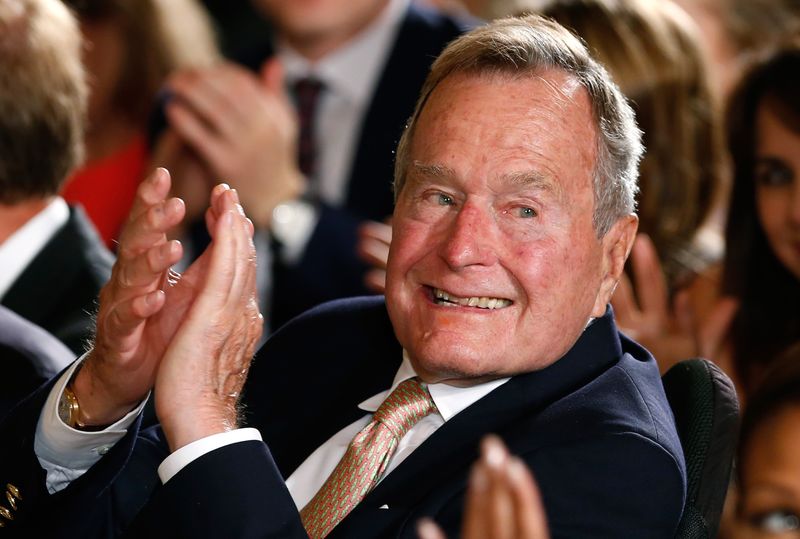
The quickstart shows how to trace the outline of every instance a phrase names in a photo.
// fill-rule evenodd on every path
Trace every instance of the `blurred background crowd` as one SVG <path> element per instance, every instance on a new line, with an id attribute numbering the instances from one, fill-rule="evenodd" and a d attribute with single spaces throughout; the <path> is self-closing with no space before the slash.
<path id="1" fill-rule="evenodd" d="M 752 537 L 800 530 L 800 459 L 796 441 L 800 427 L 800 103 L 800 2 L 794 0 L 337 0 L 64 0 L 80 21 L 89 95 L 62 96 L 64 111 L 53 113 L 52 133 L 46 137 L 26 120 L 59 84 L 35 66 L 20 68 L 26 76 L 41 77 L 44 96 L 13 97 L 13 79 L 0 82 L 0 297 L 3 307 L 53 333 L 69 350 L 47 351 L 47 357 L 62 357 L 27 374 L 32 385 L 56 373 L 80 351 L 91 334 L 96 295 L 109 276 L 118 239 L 140 181 L 157 165 L 171 170 L 175 194 L 186 201 L 188 224 L 176 233 L 185 246 L 184 266 L 209 242 L 203 223 L 209 188 L 222 179 L 235 188 L 255 226 L 259 267 L 258 286 L 268 334 L 301 311 L 332 298 L 382 292 L 391 236 L 393 152 L 431 62 L 448 41 L 483 20 L 535 12 L 552 18 L 581 37 L 633 104 L 647 151 L 641 164 L 638 238 L 612 303 L 620 327 L 654 353 L 663 373 L 680 360 L 699 356 L 715 362 L 734 381 L 745 416 L 736 472 L 720 534 L 724 537 Z M 3 388 L 3 414 L 20 395 L 21 385 Z"/>

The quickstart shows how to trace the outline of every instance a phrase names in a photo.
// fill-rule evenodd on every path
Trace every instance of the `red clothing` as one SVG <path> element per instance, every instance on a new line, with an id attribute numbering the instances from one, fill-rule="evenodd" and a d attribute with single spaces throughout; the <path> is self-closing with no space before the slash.
<path id="1" fill-rule="evenodd" d="M 139 134 L 128 144 L 116 152 L 102 159 L 87 163 L 75 172 L 63 188 L 62 195 L 69 203 L 82 205 L 99 232 L 106 245 L 112 250 L 116 250 L 115 242 L 131 208 L 138 184 L 143 178 L 148 155 L 146 142 L 144 134 Z"/>

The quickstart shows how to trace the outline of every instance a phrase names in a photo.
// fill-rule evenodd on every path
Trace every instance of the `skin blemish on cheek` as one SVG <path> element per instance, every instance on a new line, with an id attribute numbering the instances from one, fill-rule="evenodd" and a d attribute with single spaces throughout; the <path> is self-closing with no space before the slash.
<path id="1" fill-rule="evenodd" d="M 449 327 L 453 325 L 453 320 L 451 316 L 447 315 L 442 315 L 444 316 L 439 317 L 438 322 L 439 325 L 445 328 Z"/>

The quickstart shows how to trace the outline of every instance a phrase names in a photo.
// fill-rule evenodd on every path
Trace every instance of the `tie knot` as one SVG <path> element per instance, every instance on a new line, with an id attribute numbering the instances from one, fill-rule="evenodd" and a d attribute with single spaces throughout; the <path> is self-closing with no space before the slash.
<path id="1" fill-rule="evenodd" d="M 415 377 L 404 381 L 398 385 L 380 406 L 373 416 L 374 420 L 380 422 L 388 428 L 398 439 L 402 438 L 411 427 L 428 414 L 436 409 L 428 390 Z"/>
<path id="2" fill-rule="evenodd" d="M 310 77 L 297 80 L 293 86 L 293 92 L 298 104 L 298 109 L 313 108 L 324 85 L 320 80 Z"/>

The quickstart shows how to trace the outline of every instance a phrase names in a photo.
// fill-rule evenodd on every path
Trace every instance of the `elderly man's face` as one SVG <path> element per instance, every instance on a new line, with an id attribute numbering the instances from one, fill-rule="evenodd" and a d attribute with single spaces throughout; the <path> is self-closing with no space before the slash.
<path id="1" fill-rule="evenodd" d="M 387 305 L 398 339 L 408 352 L 418 373 L 429 382 L 446 381 L 454 385 L 467 385 L 481 380 L 541 369 L 558 359 L 574 344 L 591 316 L 602 316 L 636 230 L 636 217 L 622 219 L 600 240 L 593 229 L 593 173 L 596 157 L 596 135 L 588 96 L 573 78 L 559 71 L 547 71 L 538 78 L 479 77 L 459 74 L 448 77 L 434 90 L 419 119 L 410 149 L 410 167 L 396 206 L 387 280 Z"/>

